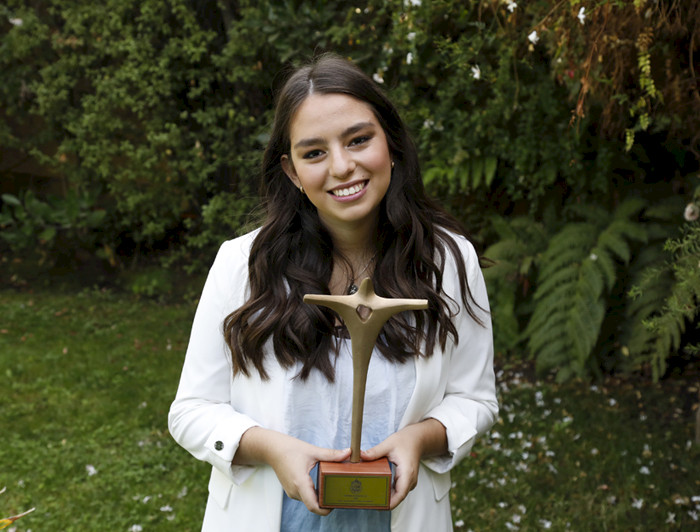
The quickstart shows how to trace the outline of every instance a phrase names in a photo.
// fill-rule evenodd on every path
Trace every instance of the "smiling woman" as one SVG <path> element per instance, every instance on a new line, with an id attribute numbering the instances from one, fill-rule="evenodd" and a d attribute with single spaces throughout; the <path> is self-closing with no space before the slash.
<path id="1" fill-rule="evenodd" d="M 296 186 L 301 187 L 311 203 L 316 207 L 321 222 L 341 248 L 349 244 L 363 252 L 363 244 L 371 244 L 376 233 L 379 216 L 379 207 L 388 189 L 391 178 L 391 157 L 385 135 L 369 105 L 355 98 L 342 94 L 312 94 L 302 104 L 293 117 L 290 131 L 291 157 L 285 155 L 281 158 L 283 170 Z M 369 255 L 374 254 L 370 248 Z"/>
<path id="2" fill-rule="evenodd" d="M 370 78 L 346 60 L 328 54 L 292 74 L 279 94 L 271 137 L 263 159 L 261 189 L 267 214 L 259 230 L 223 244 L 211 270 L 197 310 L 178 392 L 170 411 L 169 426 L 174 438 L 195 456 L 213 465 L 203 530 L 336 531 L 342 530 L 395 531 L 451 531 L 449 470 L 469 453 L 476 437 L 492 425 L 498 410 L 494 384 L 492 335 L 485 287 L 476 253 L 458 223 L 427 198 L 423 187 L 416 150 L 396 109 Z M 304 294 L 346 294 L 368 276 L 380 297 L 428 300 L 428 310 L 410 310 L 390 317 L 379 334 L 369 370 L 362 436 L 362 460 L 387 458 L 395 467 L 388 511 L 321 509 L 310 473 L 318 461 L 344 461 L 349 457 L 350 399 L 352 395 L 352 354 L 342 318 L 331 309 L 303 304 Z"/>

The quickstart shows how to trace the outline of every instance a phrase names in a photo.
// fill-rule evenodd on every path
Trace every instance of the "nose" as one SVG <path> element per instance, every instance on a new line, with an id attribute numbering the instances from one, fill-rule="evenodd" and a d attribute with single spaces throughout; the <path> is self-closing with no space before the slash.
<path id="1" fill-rule="evenodd" d="M 331 150 L 330 156 L 331 154 L 330 171 L 331 175 L 339 179 L 345 179 L 352 175 L 356 165 L 351 155 L 344 149 Z"/>

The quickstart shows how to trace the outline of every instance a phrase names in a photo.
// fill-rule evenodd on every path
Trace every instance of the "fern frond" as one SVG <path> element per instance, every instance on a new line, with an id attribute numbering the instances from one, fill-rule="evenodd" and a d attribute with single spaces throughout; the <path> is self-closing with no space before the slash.
<path id="1" fill-rule="evenodd" d="M 506 240 L 502 240 L 488 247 L 484 253 L 484 255 L 490 259 L 494 260 L 517 261 L 528 254 L 528 247 L 524 242 L 513 239 Z"/>
<path id="2" fill-rule="evenodd" d="M 606 288 L 609 292 L 613 287 L 617 278 L 617 268 L 615 262 L 607 252 L 596 245 L 591 251 L 589 258 L 597 262 L 597 266 L 605 282 Z"/>
<path id="3" fill-rule="evenodd" d="M 635 319 L 622 337 L 628 342 L 631 360 L 638 364 L 649 364 L 652 370 L 652 375 L 655 381 L 665 372 L 667 358 L 681 349 L 684 332 L 688 323 L 696 323 L 700 312 L 700 225 L 685 225 L 682 237 L 668 240 L 663 247 L 664 251 L 673 253 L 669 259 L 652 261 L 645 257 L 648 264 L 640 275 L 637 283 L 632 293 L 634 297 L 628 305 L 627 314 Z M 657 246 L 658 257 L 663 257 Z"/>
<path id="4" fill-rule="evenodd" d="M 570 339 L 564 336 L 557 337 L 542 347 L 538 352 L 538 356 L 536 362 L 536 369 L 540 374 L 558 365 L 561 359 L 562 354 L 570 351 L 572 347 Z"/>
<path id="5" fill-rule="evenodd" d="M 564 334 L 563 327 L 566 318 L 567 312 L 571 305 L 569 298 L 557 300 L 555 304 L 547 308 L 546 311 L 539 311 L 541 305 L 537 306 L 526 329 L 526 333 L 529 337 L 529 344 L 532 350 L 537 351 L 536 349 L 549 342 L 554 335 L 559 334 Z"/>
<path id="6" fill-rule="evenodd" d="M 648 204 L 647 200 L 637 197 L 628 197 L 616 207 L 615 212 L 616 218 L 623 219 L 628 219 L 632 217 L 636 217 L 641 214 L 641 213 Z"/>
<path id="7" fill-rule="evenodd" d="M 601 220 L 606 220 L 610 218 L 610 212 L 602 207 L 601 206 L 589 203 L 578 203 L 567 205 L 565 209 L 565 214 L 572 219 L 581 220 L 588 223 L 599 224 Z"/>
<path id="8" fill-rule="evenodd" d="M 610 225 L 607 230 L 602 233 L 598 241 L 600 246 L 601 247 L 617 257 L 625 264 L 629 262 L 631 255 L 631 249 L 624 236 L 621 232 L 614 230 L 617 229 Z"/>
<path id="9" fill-rule="evenodd" d="M 569 214 L 581 216 L 586 221 L 569 223 L 551 239 L 547 250 L 543 253 L 535 296 L 535 307 L 525 332 L 529 335 L 528 346 L 540 370 L 556 369 L 560 376 L 583 373 L 599 339 L 601 328 L 606 312 L 606 293 L 612 289 L 617 281 L 620 263 L 628 263 L 633 252 L 629 242 L 646 240 L 647 234 L 641 224 L 632 218 L 638 216 L 646 204 L 642 199 L 625 200 L 613 214 L 598 206 L 578 205 L 569 209 Z"/>
<path id="10" fill-rule="evenodd" d="M 578 274 L 578 264 L 573 262 L 555 271 L 547 277 L 540 284 L 539 282 L 534 296 L 536 301 L 544 298 L 548 295 L 552 297 L 551 295 L 556 287 L 561 284 L 570 285 Z"/>

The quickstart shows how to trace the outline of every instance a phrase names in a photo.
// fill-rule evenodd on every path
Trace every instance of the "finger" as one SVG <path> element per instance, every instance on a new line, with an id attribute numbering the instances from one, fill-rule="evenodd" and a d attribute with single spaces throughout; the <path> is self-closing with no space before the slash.
<path id="1" fill-rule="evenodd" d="M 340 462 L 348 459 L 351 455 L 351 451 L 348 447 L 347 449 L 338 450 L 328 449 L 324 449 L 318 454 L 317 459 L 319 461 L 325 461 Z"/>
<path id="2" fill-rule="evenodd" d="M 361 458 L 365 461 L 373 461 L 388 455 L 389 449 L 381 443 L 374 447 L 367 450 L 361 451 Z"/>
<path id="3" fill-rule="evenodd" d="M 417 484 L 417 472 L 411 470 L 407 472 L 404 469 L 397 466 L 396 473 L 396 480 L 390 498 L 390 509 L 394 508 L 406 498 L 409 492 L 415 488 Z"/>
<path id="4" fill-rule="evenodd" d="M 310 512 L 323 516 L 328 515 L 331 510 L 322 508 L 319 506 L 317 494 L 313 485 L 309 477 L 309 483 L 299 487 L 299 495 L 301 500 Z"/>

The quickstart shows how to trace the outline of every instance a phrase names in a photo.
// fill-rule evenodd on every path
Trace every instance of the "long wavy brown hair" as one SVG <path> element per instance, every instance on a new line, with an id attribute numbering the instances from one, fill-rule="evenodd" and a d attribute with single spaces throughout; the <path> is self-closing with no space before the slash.
<path id="1" fill-rule="evenodd" d="M 281 157 L 290 156 L 290 124 L 298 108 L 309 94 L 346 94 L 370 105 L 386 135 L 391 156 L 395 164 L 388 190 L 380 206 L 375 265 L 372 280 L 377 294 L 383 297 L 428 299 L 429 310 L 402 312 L 387 321 L 377 342 L 381 354 L 389 360 L 401 363 L 415 356 L 431 356 L 437 341 L 444 348 L 449 335 L 459 340 L 448 303 L 450 298 L 442 292 L 442 267 L 450 253 L 457 265 L 462 302 L 471 317 L 480 323 L 474 309 L 476 305 L 469 290 L 463 257 L 450 233 L 465 234 L 459 223 L 428 198 L 423 187 L 416 149 L 395 107 L 373 82 L 355 65 L 335 55 L 323 55 L 291 75 L 279 93 L 271 136 L 263 157 L 261 191 L 265 216 L 262 226 L 252 245 L 249 260 L 250 297 L 245 304 L 228 315 L 224 323 L 224 333 L 232 355 L 234 372 L 249 375 L 253 367 L 263 379 L 269 378 L 265 368 L 265 344 L 271 339 L 274 355 L 283 367 L 290 368 L 297 361 L 302 362 L 299 378 L 306 379 L 315 367 L 331 381 L 335 378 L 333 358 L 338 351 L 339 342 L 334 332 L 337 315 L 328 308 L 302 303 L 306 293 L 328 293 L 334 261 L 340 260 L 334 250 L 330 235 L 321 223 L 315 207 L 294 186 L 281 167 Z"/>

